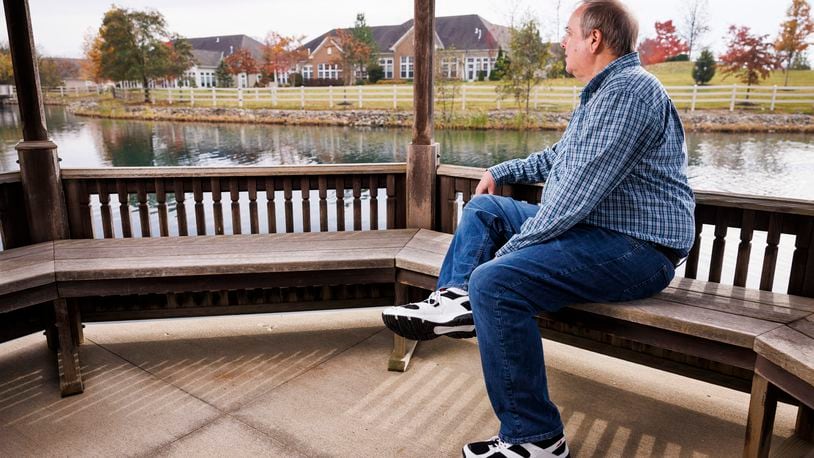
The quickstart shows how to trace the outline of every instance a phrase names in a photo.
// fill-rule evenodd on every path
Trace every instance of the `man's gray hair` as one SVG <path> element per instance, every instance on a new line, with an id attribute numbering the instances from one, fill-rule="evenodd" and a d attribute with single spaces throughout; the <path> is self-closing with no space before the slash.
<path id="1" fill-rule="evenodd" d="M 587 38 L 593 30 L 599 30 L 602 34 L 604 44 L 618 57 L 635 51 L 638 37 L 638 21 L 624 4 L 618 0 L 582 0 L 583 11 L 581 21 L 581 26 L 583 33 L 583 38 Z"/>

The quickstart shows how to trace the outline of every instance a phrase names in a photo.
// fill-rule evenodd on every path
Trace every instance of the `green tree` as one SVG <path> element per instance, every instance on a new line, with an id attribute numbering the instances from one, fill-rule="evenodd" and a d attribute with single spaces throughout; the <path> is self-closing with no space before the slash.
<path id="1" fill-rule="evenodd" d="M 216 87 L 232 87 L 234 84 L 233 79 L 225 60 L 221 60 L 220 64 L 218 66 L 215 71 Z"/>
<path id="2" fill-rule="evenodd" d="M 705 49 L 701 52 L 693 67 L 692 76 L 696 84 L 703 85 L 709 82 L 715 75 L 717 65 L 713 54 L 709 49 Z"/>
<path id="3" fill-rule="evenodd" d="M 384 78 L 384 70 L 378 63 L 374 63 L 367 66 L 367 73 L 368 81 L 374 84 Z"/>
<path id="4" fill-rule="evenodd" d="M 64 81 L 62 72 L 55 60 L 48 58 L 38 57 L 38 69 L 41 88 L 49 88 L 62 86 Z"/>
<path id="5" fill-rule="evenodd" d="M 510 61 L 508 57 L 501 47 L 499 48 L 494 67 L 490 74 L 490 81 L 499 81 L 503 79 L 506 74 Z"/>
<path id="6" fill-rule="evenodd" d="M 529 101 L 532 90 L 542 81 L 545 69 L 550 57 L 549 47 L 542 42 L 538 21 L 532 18 L 524 21 L 518 28 L 512 29 L 510 43 L 510 53 L 511 59 L 502 83 L 497 89 L 503 94 L 513 96 L 519 108 L 525 109 L 526 118 L 529 113 Z"/>
<path id="7" fill-rule="evenodd" d="M 143 84 L 145 104 L 150 102 L 149 89 L 149 81 L 160 78 L 176 78 L 193 65 L 193 60 L 190 46 L 184 44 L 185 40 L 169 32 L 163 15 L 156 11 L 132 11 L 114 6 L 106 12 L 99 32 L 100 70 L 101 76 L 116 81 L 139 81 Z"/>
<path id="8" fill-rule="evenodd" d="M 9 48 L 7 43 L 0 43 L 0 84 L 14 84 L 14 78 L 13 67 Z"/>
<path id="9" fill-rule="evenodd" d="M 344 84 L 353 84 L 357 79 L 357 73 L 362 73 L 367 67 L 375 62 L 375 54 L 378 48 L 371 31 L 367 24 L 363 13 L 358 13 L 353 28 L 337 30 L 334 40 L 341 49 L 341 52 L 336 56 L 332 62 L 341 66 L 343 73 Z"/>
<path id="10" fill-rule="evenodd" d="M 442 122 L 448 125 L 452 120 L 454 113 L 456 100 L 460 95 L 462 82 L 458 75 L 458 62 L 454 52 L 455 48 L 452 46 L 444 53 L 440 52 L 434 53 L 434 76 L 433 80 L 435 91 L 435 102 L 440 109 L 439 115 Z M 451 68 L 455 69 L 454 73 Z"/>
<path id="11" fill-rule="evenodd" d="M 814 31 L 814 22 L 811 17 L 810 6 L 806 0 L 793 0 L 791 5 L 787 10 L 787 20 L 781 23 L 781 30 L 774 44 L 775 49 L 778 54 L 780 62 L 784 63 L 785 75 L 785 80 L 784 85 L 788 86 L 788 72 L 796 56 L 804 52 L 809 47 L 808 38 Z"/>

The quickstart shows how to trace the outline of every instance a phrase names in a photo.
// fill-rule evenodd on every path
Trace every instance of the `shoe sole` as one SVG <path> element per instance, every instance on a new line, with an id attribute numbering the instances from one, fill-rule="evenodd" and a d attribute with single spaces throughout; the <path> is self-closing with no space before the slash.
<path id="1" fill-rule="evenodd" d="M 476 337 L 476 333 L 474 329 L 474 323 L 470 314 L 458 317 L 446 323 L 436 323 L 427 321 L 420 318 L 383 314 L 382 319 L 387 328 L 399 335 L 408 339 L 419 341 L 431 340 L 443 336 L 459 339 Z M 440 334 L 436 333 L 436 328 L 454 328 L 457 327 L 471 327 L 472 331 L 459 331 L 445 332 Z"/>

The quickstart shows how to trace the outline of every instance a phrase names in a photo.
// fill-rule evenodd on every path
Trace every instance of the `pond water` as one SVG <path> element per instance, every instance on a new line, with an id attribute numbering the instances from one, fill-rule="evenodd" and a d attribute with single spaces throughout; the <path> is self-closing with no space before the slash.
<path id="1" fill-rule="evenodd" d="M 410 129 L 184 123 L 107 120 L 78 117 L 66 112 L 63 107 L 46 107 L 46 120 L 51 137 L 58 144 L 63 167 L 284 165 L 404 161 L 411 134 Z M 814 200 L 814 134 L 747 134 L 691 133 L 686 136 L 689 155 L 688 176 L 694 189 Z M 512 158 L 524 157 L 557 141 L 561 133 L 550 131 L 519 132 L 507 131 L 438 130 L 435 138 L 441 144 L 442 163 L 484 167 Z M 0 171 L 17 169 L 14 146 L 20 137 L 19 117 L 14 109 L 0 109 L 0 135 L 3 145 L 0 155 Z"/>

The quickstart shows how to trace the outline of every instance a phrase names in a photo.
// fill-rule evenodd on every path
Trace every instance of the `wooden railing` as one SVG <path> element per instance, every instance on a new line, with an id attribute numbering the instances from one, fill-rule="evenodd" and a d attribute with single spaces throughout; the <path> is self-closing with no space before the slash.
<path id="1" fill-rule="evenodd" d="M 72 238 L 114 238 L 290 232 L 368 230 L 405 227 L 405 163 L 392 164 L 321 165 L 309 166 L 194 168 L 175 167 L 86 169 L 63 169 L 62 176 L 66 197 Z"/>
<path id="2" fill-rule="evenodd" d="M 189 235 L 315 231 L 369 230 L 404 227 L 406 218 L 405 163 L 386 164 L 327 165 L 280 167 L 64 169 L 62 175 L 69 215 L 71 234 L 73 238 L 150 237 Z M 696 191 L 696 241 L 688 259 L 676 274 L 721 283 L 814 297 L 814 202 Z M 454 231 L 463 205 L 472 198 L 483 169 L 444 165 L 438 168 L 435 229 L 450 233 Z M 4 249 L 28 244 L 28 237 L 19 172 L 0 173 L 0 232 Z M 542 185 L 504 185 L 497 188 L 499 194 L 534 203 L 540 200 Z"/>
<path id="3" fill-rule="evenodd" d="M 21 182 L 21 177 L 19 172 L 6 172 L 0 174 L 0 249 L 6 249 L 23 246 L 29 244 L 29 230 L 28 230 L 23 197 L 23 190 Z"/>
<path id="4" fill-rule="evenodd" d="M 697 278 L 706 272 L 706 279 L 712 282 L 754 287 L 767 291 L 786 291 L 790 294 L 814 297 L 814 202 L 790 199 L 781 199 L 710 192 L 696 192 L 696 241 L 686 263 L 678 273 L 689 278 Z M 472 197 L 484 169 L 454 166 L 441 166 L 438 170 L 438 179 L 436 209 L 436 222 L 438 229 L 449 233 L 453 232 L 460 217 L 460 210 Z M 498 187 L 497 194 L 509 196 L 529 202 L 539 202 L 542 185 L 504 185 Z M 759 271 L 759 278 L 750 277 L 748 273 Z M 727 238 L 731 247 L 727 251 Z M 758 245 L 759 249 L 753 250 L 753 245 Z"/>

